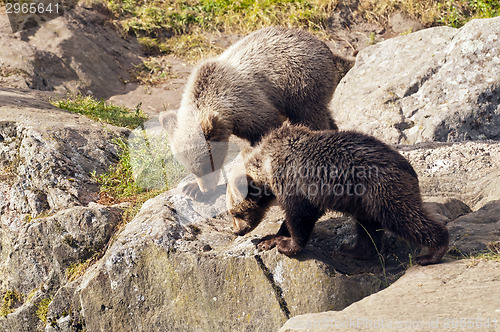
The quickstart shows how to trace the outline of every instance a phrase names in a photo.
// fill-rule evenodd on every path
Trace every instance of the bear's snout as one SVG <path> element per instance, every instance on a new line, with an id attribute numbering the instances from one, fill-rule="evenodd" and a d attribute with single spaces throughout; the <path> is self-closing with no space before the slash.
<path id="1" fill-rule="evenodd" d="M 201 177 L 196 177 L 196 180 L 201 191 L 201 192 L 206 193 L 214 191 L 216 189 L 219 177 L 219 173 L 218 169 L 217 171 L 204 175 Z"/>
<path id="2" fill-rule="evenodd" d="M 233 218 L 233 225 L 232 230 L 235 235 L 242 236 L 246 234 L 252 230 L 252 227 L 246 223 L 246 221 L 242 219 L 238 218 Z"/>

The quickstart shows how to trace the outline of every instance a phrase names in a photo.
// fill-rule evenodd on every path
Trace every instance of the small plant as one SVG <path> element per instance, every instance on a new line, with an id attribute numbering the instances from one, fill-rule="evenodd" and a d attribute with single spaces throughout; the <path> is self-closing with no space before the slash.
<path id="1" fill-rule="evenodd" d="M 115 139 L 114 142 L 118 147 L 120 151 L 119 156 L 119 160 L 116 165 L 112 165 L 106 173 L 98 175 L 94 172 L 91 175 L 101 187 L 101 194 L 104 193 L 113 199 L 113 202 L 121 198 L 135 196 L 141 193 L 144 190 L 136 184 L 134 179 L 132 166 L 130 162 L 130 155 L 127 142 L 122 139 Z"/>
<path id="2" fill-rule="evenodd" d="M 377 43 L 376 38 L 376 34 L 375 32 L 371 32 L 369 36 L 370 40 L 368 43 L 368 45 L 375 45 Z"/>
<path id="3" fill-rule="evenodd" d="M 44 323 L 45 323 L 46 325 L 47 321 L 48 308 L 52 300 L 51 296 L 50 298 L 45 298 L 40 301 L 37 306 L 36 314 L 39 319 Z"/>
<path id="4" fill-rule="evenodd" d="M 9 290 L 4 294 L 2 304 L 0 307 L 0 317 L 4 317 L 8 315 L 9 313 L 13 312 L 13 309 L 21 304 L 23 299 L 23 295 L 14 290 Z"/>
<path id="5" fill-rule="evenodd" d="M 493 261 L 500 262 L 500 241 L 495 241 L 497 242 L 492 242 L 487 245 L 486 249 L 480 252 L 477 252 L 470 254 L 465 253 L 461 251 L 454 247 L 450 248 L 448 254 L 452 255 L 458 259 L 468 259 L 471 261 L 467 264 L 470 266 L 474 266 L 478 264 L 482 260 L 488 260 Z"/>
<path id="6" fill-rule="evenodd" d="M 366 228 L 366 227 L 357 221 L 358 225 L 362 227 L 370 239 L 375 249 L 381 266 L 384 279 L 383 284 L 384 282 L 385 287 L 389 286 L 389 283 L 386 271 L 386 267 L 385 260 L 384 256 L 380 253 L 379 249 L 373 238 Z"/>
<path id="7" fill-rule="evenodd" d="M 105 122 L 114 125 L 134 129 L 143 124 L 147 119 L 147 115 L 143 113 L 140 108 L 141 104 L 137 105 L 136 110 L 131 110 L 127 108 L 106 103 L 102 100 L 98 100 L 91 96 L 84 96 L 79 94 L 75 96 L 68 96 L 67 98 L 58 100 L 52 100 L 51 103 L 56 107 L 87 116 L 92 119 Z"/>
<path id="8" fill-rule="evenodd" d="M 93 258 L 89 258 L 83 262 L 70 264 L 72 265 L 66 269 L 66 276 L 69 282 L 76 280 L 79 276 L 81 276 L 90 265 L 93 260 Z"/>

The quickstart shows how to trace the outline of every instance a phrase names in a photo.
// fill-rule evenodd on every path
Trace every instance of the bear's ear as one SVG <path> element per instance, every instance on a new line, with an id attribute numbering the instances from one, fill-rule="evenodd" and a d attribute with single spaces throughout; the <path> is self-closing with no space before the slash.
<path id="1" fill-rule="evenodd" d="M 177 115 L 175 111 L 169 111 L 167 112 L 162 112 L 159 117 L 159 121 L 162 127 L 166 130 L 168 135 L 171 136 L 173 135 L 175 128 L 177 125 Z"/>
<path id="2" fill-rule="evenodd" d="M 233 178 L 230 184 L 231 188 L 231 194 L 235 203 L 239 203 L 245 199 L 248 193 L 249 181 L 251 178 L 244 173 L 242 173 Z"/>
<path id="3" fill-rule="evenodd" d="M 226 141 L 229 136 L 226 132 L 225 125 L 224 127 L 224 122 L 220 116 L 211 112 L 209 112 L 200 120 L 200 124 L 206 140 L 209 141 L 219 142 Z"/>
<path id="4" fill-rule="evenodd" d="M 253 148 L 249 146 L 245 146 L 241 151 L 242 158 L 243 157 L 245 158 L 250 155 L 253 150 Z"/>

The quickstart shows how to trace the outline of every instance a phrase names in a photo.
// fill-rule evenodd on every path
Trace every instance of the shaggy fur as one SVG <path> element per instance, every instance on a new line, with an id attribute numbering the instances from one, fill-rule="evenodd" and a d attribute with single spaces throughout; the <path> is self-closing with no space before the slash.
<path id="1" fill-rule="evenodd" d="M 260 30 L 249 35 L 230 47 L 218 57 L 204 62 L 197 66 L 189 78 L 178 111 L 164 112 L 160 117 L 160 122 L 167 131 L 173 152 L 184 166 L 196 176 L 201 191 L 206 192 L 213 190 L 217 182 L 220 169 L 226 154 L 227 144 L 218 144 L 213 147 L 213 142 L 226 143 L 232 134 L 248 141 L 254 146 L 269 130 L 279 127 L 285 120 L 298 124 L 303 124 L 313 129 L 337 129 L 328 107 L 335 88 L 341 79 L 353 65 L 354 61 L 338 56 L 334 56 L 326 44 L 307 32 L 279 27 L 273 27 Z M 195 196 L 199 187 L 195 185 L 184 189 L 189 195 Z"/>
<path id="2" fill-rule="evenodd" d="M 305 127 L 285 124 L 265 137 L 254 149 L 245 151 L 244 162 L 246 170 L 232 169 L 228 186 L 228 208 L 233 217 L 235 234 L 242 235 L 251 231 L 261 222 L 270 204 L 275 198 L 285 213 L 285 221 L 276 235 L 268 236 L 262 239 L 258 246 L 265 251 L 276 246 L 281 253 L 294 256 L 306 245 L 316 221 L 329 209 L 353 215 L 357 221 L 357 243 L 352 247 L 344 247 L 345 252 L 357 258 L 368 258 L 373 250 L 372 238 L 377 246 L 381 245 L 383 230 L 387 230 L 413 243 L 429 249 L 429 254 L 417 257 L 417 262 L 422 265 L 437 263 L 448 250 L 448 230 L 441 224 L 433 220 L 424 212 L 416 173 L 408 161 L 392 148 L 371 136 L 349 131 L 343 132 L 328 130 L 314 132 Z"/>

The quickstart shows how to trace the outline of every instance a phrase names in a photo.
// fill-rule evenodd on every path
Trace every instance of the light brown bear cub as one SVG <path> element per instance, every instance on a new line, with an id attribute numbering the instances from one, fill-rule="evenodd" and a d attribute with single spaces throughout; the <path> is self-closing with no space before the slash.
<path id="1" fill-rule="evenodd" d="M 218 57 L 204 62 L 197 66 L 189 78 L 178 110 L 162 113 L 159 121 L 167 131 L 172 150 L 177 159 L 196 177 L 196 182 L 186 186 L 183 191 L 193 197 L 215 189 L 223 162 L 227 152 L 227 143 L 231 134 L 248 141 L 254 146 L 269 130 L 279 127 L 285 120 L 295 123 L 306 125 L 313 129 L 337 129 L 328 107 L 335 88 L 341 79 L 353 65 L 354 61 L 338 56 L 334 56 L 326 44 L 307 32 L 303 31 L 279 27 L 272 27 L 259 30 L 245 37 L 230 47 Z"/>
<path id="2" fill-rule="evenodd" d="M 227 192 L 228 209 L 233 218 L 233 231 L 238 235 L 243 235 L 254 229 L 262 220 L 271 202 L 275 199 L 285 213 L 285 220 L 277 234 L 264 237 L 258 244 L 259 249 L 268 250 L 276 246 L 281 253 L 291 256 L 301 251 L 308 241 L 316 221 L 329 209 L 350 214 L 356 218 L 357 242 L 353 247 L 343 248 L 346 253 L 358 258 L 368 258 L 374 249 L 372 239 L 379 248 L 383 233 L 381 229 L 389 231 L 417 245 L 428 248 L 428 254 L 417 257 L 419 265 L 438 263 L 447 251 L 449 238 L 448 230 L 441 224 L 431 219 L 423 210 L 417 175 L 407 160 L 387 145 L 371 136 L 351 131 L 312 131 L 305 127 L 286 124 L 268 134 L 255 148 L 244 151 L 244 170 L 234 168 L 230 174 Z"/>

